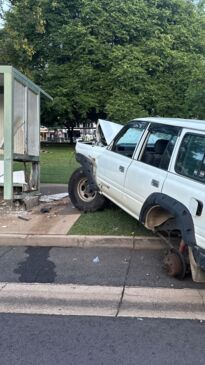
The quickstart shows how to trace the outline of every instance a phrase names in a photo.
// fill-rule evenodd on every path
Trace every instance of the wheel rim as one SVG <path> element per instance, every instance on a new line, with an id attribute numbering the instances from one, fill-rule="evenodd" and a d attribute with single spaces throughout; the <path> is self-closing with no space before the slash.
<path id="1" fill-rule="evenodd" d="M 81 200 L 88 203 L 89 202 L 93 201 L 95 199 L 97 192 L 93 191 L 89 192 L 87 190 L 88 182 L 86 178 L 84 178 L 80 180 L 77 187 L 77 193 Z"/>

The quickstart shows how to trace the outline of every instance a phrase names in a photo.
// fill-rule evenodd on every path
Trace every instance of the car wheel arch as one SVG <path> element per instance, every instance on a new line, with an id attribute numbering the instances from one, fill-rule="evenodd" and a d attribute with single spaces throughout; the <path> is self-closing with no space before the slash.
<path id="1" fill-rule="evenodd" d="M 76 160 L 80 163 L 85 174 L 87 176 L 89 187 L 94 190 L 99 191 L 99 187 L 98 187 L 95 179 L 93 175 L 93 165 L 92 160 L 82 154 L 78 153 L 76 153 Z"/>
<path id="2" fill-rule="evenodd" d="M 180 228 L 182 238 L 187 245 L 193 248 L 196 244 L 196 240 L 195 236 L 194 225 L 192 217 L 187 207 L 172 197 L 162 193 L 153 193 L 147 198 L 142 207 L 139 218 L 139 221 L 145 225 L 149 229 L 154 230 L 158 226 L 166 222 L 171 218 L 175 218 L 177 224 Z"/>

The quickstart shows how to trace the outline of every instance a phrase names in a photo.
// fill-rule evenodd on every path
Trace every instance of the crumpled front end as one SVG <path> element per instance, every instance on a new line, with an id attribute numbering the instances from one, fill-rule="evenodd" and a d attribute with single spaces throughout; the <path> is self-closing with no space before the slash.
<path id="1" fill-rule="evenodd" d="M 86 142 L 81 139 L 77 140 L 75 151 L 76 149 L 76 153 L 79 153 L 91 159 L 97 157 L 111 142 L 123 126 L 119 124 L 104 120 L 100 119 L 99 119 L 97 123 L 96 132 L 96 139 L 92 141 L 88 142 Z"/>

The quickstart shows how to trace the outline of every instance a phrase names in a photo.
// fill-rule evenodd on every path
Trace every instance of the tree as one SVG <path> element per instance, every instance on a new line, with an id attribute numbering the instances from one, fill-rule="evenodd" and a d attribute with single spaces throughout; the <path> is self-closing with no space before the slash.
<path id="1" fill-rule="evenodd" d="M 49 92 L 54 98 L 53 103 L 43 105 L 44 124 L 59 123 L 68 127 L 71 131 L 76 123 L 88 120 L 96 120 L 101 117 L 124 123 L 130 118 L 150 115 L 173 116 L 183 117 L 196 115 L 197 98 L 190 99 L 194 78 L 197 72 L 203 80 L 203 70 L 205 51 L 205 28 L 204 7 L 189 0 L 100 0 L 20 0 L 11 3 L 11 9 L 7 12 L 5 26 L 2 34 L 0 56 L 3 61 L 12 64 L 25 73 Z"/>

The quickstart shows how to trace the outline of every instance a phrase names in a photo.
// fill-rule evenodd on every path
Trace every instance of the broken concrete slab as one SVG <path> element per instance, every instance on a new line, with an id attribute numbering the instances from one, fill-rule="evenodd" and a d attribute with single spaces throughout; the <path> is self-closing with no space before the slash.
<path id="1" fill-rule="evenodd" d="M 48 202 L 58 201 L 62 199 L 67 197 L 68 195 L 68 193 L 60 193 L 56 194 L 44 195 L 39 198 L 39 201 L 41 202 L 50 203 Z"/>

